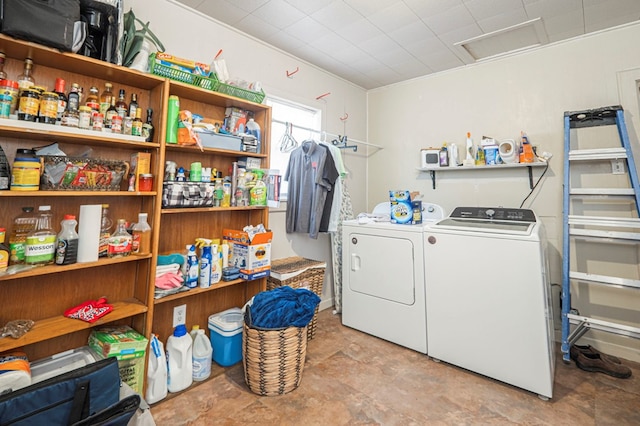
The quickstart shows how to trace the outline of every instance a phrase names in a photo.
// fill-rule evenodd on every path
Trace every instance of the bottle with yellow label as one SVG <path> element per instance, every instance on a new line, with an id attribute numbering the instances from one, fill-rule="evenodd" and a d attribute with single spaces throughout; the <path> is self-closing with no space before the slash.
<path id="1" fill-rule="evenodd" d="M 0 228 L 0 271 L 5 271 L 7 268 L 9 263 L 10 249 L 6 246 L 5 242 L 6 230 L 5 228 Z"/>

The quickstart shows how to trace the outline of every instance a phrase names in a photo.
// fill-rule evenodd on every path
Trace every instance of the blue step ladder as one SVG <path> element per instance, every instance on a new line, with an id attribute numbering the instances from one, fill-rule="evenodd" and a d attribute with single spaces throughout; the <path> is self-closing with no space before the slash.
<path id="1" fill-rule="evenodd" d="M 620 288 L 631 288 L 640 289 L 640 280 L 613 276 L 594 274 L 572 269 L 571 260 L 572 255 L 571 251 L 580 241 L 599 242 L 607 244 L 631 243 L 630 247 L 637 249 L 640 245 L 640 185 L 624 118 L 624 112 L 621 106 L 611 106 L 591 110 L 564 112 L 564 175 L 563 198 L 563 250 L 562 265 L 563 269 L 561 301 L 562 305 L 562 341 L 561 348 L 564 362 L 570 361 L 570 347 L 590 329 L 608 332 L 640 339 L 640 328 L 624 324 L 583 316 L 571 306 L 571 282 L 608 286 L 613 289 Z M 590 188 L 573 185 L 577 179 L 572 179 L 571 166 L 578 168 L 580 164 L 594 170 L 603 170 L 602 163 L 606 168 L 607 162 L 611 162 L 611 174 L 627 174 L 628 184 L 622 187 Z M 616 125 L 621 146 L 602 148 L 578 149 L 578 132 L 585 128 Z M 635 211 L 630 207 L 630 217 L 614 217 L 579 215 L 574 205 L 578 201 L 589 199 L 589 206 L 597 210 L 606 210 L 608 203 L 615 200 L 619 203 L 620 198 L 627 198 L 631 203 L 635 203 Z M 579 251 L 575 250 L 574 257 L 576 264 L 580 264 Z"/>

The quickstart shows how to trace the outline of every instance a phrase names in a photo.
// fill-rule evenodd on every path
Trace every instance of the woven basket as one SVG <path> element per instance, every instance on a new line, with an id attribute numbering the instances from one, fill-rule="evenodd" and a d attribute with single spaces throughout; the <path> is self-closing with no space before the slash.
<path id="1" fill-rule="evenodd" d="M 252 392 L 264 396 L 272 396 L 283 395 L 296 389 L 301 381 L 306 356 L 307 340 L 307 327 L 292 327 L 270 330 L 252 327 L 246 315 L 244 323 L 242 345 L 245 381 Z"/>
<path id="2" fill-rule="evenodd" d="M 267 279 L 267 290 L 271 290 L 281 286 L 288 286 L 295 289 L 300 288 L 307 288 L 321 298 L 326 265 L 326 263 L 301 257 L 288 257 L 290 258 L 277 259 L 272 261 L 270 275 Z M 317 318 L 319 310 L 319 305 L 317 305 L 315 311 L 312 321 L 308 325 L 308 339 L 314 339 L 317 326 Z M 301 271 L 291 278 L 279 279 L 278 277 L 282 275 L 295 273 Z"/>

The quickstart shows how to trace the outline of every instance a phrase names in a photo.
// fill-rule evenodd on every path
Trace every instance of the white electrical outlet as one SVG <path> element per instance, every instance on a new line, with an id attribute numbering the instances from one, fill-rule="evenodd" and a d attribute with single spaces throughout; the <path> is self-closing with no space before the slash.
<path id="1" fill-rule="evenodd" d="M 173 316 L 173 328 L 181 324 L 185 324 L 186 326 L 186 304 L 185 304 L 178 306 L 174 307 Z"/>
<path id="2" fill-rule="evenodd" d="M 613 159 L 615 160 L 611 160 L 612 168 L 612 174 L 623 174 L 625 173 L 625 169 L 623 160 L 619 159 Z"/>

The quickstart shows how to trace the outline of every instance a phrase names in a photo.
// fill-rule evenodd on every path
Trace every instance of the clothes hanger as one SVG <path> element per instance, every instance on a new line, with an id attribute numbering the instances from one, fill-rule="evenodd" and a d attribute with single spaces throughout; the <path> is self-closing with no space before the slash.
<path id="1" fill-rule="evenodd" d="M 292 123 L 287 122 L 285 125 L 285 131 L 280 141 L 280 151 L 284 153 L 289 152 L 295 149 L 298 145 L 298 143 L 292 134 L 292 127 L 293 127 Z"/>

